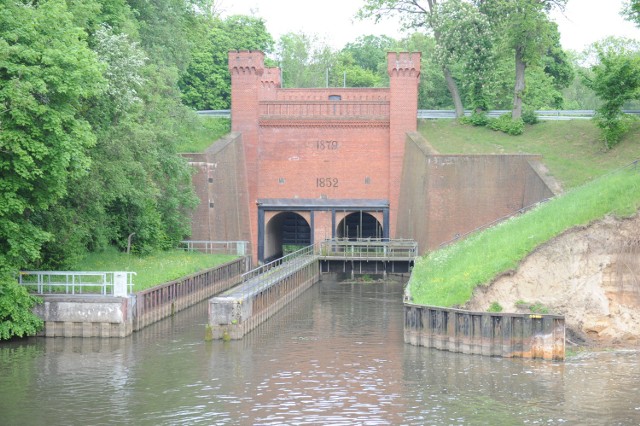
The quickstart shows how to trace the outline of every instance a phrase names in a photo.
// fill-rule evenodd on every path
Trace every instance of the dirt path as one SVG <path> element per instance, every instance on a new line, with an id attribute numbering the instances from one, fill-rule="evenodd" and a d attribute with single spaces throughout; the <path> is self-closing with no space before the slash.
<path id="1" fill-rule="evenodd" d="M 617 219 L 610 217 L 587 226 L 570 230 L 539 248 L 525 259 L 518 269 L 498 278 L 490 285 L 476 289 L 473 299 L 464 307 L 471 310 L 486 311 L 493 302 L 499 303 L 505 312 L 528 312 L 535 311 L 565 315 L 568 343 L 593 346 L 613 346 L 636 347 L 640 344 L 640 213 L 629 219 Z"/>

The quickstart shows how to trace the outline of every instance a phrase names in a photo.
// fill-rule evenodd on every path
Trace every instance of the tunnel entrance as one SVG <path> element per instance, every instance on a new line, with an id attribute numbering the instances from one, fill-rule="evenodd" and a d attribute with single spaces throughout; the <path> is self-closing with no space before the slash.
<path id="1" fill-rule="evenodd" d="M 257 248 L 258 262 L 262 264 L 276 259 L 292 250 L 310 245 L 322 239 L 337 238 L 389 238 L 389 204 L 387 200 L 362 199 L 261 199 L 257 200 L 258 210 L 258 229 Z"/>
<path id="2" fill-rule="evenodd" d="M 267 223 L 265 236 L 264 251 L 265 263 L 276 259 L 311 244 L 311 229 L 309 224 L 300 214 L 293 212 L 282 212 L 277 214 Z"/>
<path id="3" fill-rule="evenodd" d="M 349 214 L 338 224 L 336 234 L 337 238 L 353 240 L 360 238 L 383 238 L 383 229 L 381 225 L 375 217 L 368 213 L 360 211 Z"/>

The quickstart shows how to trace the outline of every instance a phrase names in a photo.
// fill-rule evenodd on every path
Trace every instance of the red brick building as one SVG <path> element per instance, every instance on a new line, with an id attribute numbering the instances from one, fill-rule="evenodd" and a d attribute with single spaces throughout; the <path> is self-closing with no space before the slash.
<path id="1" fill-rule="evenodd" d="M 334 237 L 415 238 L 423 242 L 423 250 L 436 244 L 425 235 L 413 235 L 416 228 L 438 230 L 439 243 L 450 235 L 478 226 L 473 220 L 452 222 L 457 228 L 449 232 L 446 225 L 448 212 L 446 204 L 439 203 L 436 215 L 431 215 L 425 199 L 441 190 L 433 173 L 440 173 L 442 167 L 434 169 L 430 164 L 442 164 L 426 158 L 418 161 L 420 170 L 403 171 L 407 146 L 415 157 L 421 150 L 415 150 L 417 121 L 417 97 L 420 74 L 420 53 L 388 53 L 389 88 L 345 88 L 281 89 L 279 68 L 264 67 L 264 53 L 257 51 L 231 51 L 229 55 L 229 68 L 232 80 L 231 133 L 226 139 L 215 142 L 205 154 L 187 154 L 198 170 L 194 182 L 202 203 L 194 216 L 192 240 L 250 240 L 254 259 L 264 261 L 277 257 L 290 246 L 301 246 Z M 488 217 L 496 218 L 522 207 L 512 203 L 524 189 L 517 189 L 503 208 L 486 198 Z M 403 204 L 420 206 L 420 217 L 399 205 L 402 187 L 404 194 L 419 194 L 404 197 Z M 462 188 L 469 205 L 474 206 L 473 190 Z M 455 197 L 461 188 L 446 188 L 447 197 Z M 465 173 L 464 169 L 449 169 L 448 174 Z M 431 178 L 421 177 L 421 182 L 412 181 L 425 174 Z M 457 178 L 450 182 L 471 181 Z M 418 226 L 428 220 L 428 226 Z"/>

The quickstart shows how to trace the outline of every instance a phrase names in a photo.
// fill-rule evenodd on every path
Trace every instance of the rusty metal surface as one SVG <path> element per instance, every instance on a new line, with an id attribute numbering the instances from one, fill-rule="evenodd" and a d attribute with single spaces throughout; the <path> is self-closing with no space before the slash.
<path id="1" fill-rule="evenodd" d="M 476 312 L 454 309 L 405 303 L 404 343 L 454 352 L 511 358 L 512 357 L 551 360 L 565 360 L 565 322 L 563 316 L 530 314 Z"/>

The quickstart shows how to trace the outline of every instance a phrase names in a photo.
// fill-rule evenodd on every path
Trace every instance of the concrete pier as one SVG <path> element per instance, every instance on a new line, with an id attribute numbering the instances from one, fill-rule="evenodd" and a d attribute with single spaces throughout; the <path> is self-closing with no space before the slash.
<path id="1" fill-rule="evenodd" d="M 210 300 L 209 307 L 208 338 L 217 339 L 240 339 L 247 333 L 262 323 L 320 279 L 318 260 L 311 249 L 306 253 L 297 255 L 291 259 L 274 265 L 260 268 L 260 273 L 255 274 L 249 273 L 242 284 Z"/>

